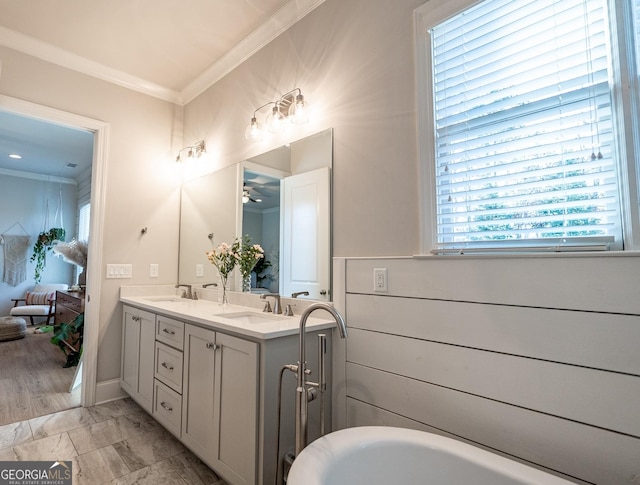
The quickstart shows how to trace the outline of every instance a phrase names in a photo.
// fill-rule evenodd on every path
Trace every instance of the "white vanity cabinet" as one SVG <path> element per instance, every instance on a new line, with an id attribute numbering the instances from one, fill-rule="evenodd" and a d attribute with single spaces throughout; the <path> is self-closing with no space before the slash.
<path id="1" fill-rule="evenodd" d="M 256 482 L 258 391 L 258 343 L 193 325 L 187 324 L 185 328 L 184 347 L 184 357 L 182 441 L 206 463 L 233 484 L 252 484 Z"/>
<path id="2" fill-rule="evenodd" d="M 193 311 L 151 311 L 152 304 L 142 299 L 140 305 L 148 311 L 131 306 L 136 302 L 124 301 L 124 316 L 121 387 L 153 417 L 231 485 L 273 485 L 277 469 L 277 463 L 294 445 L 294 409 L 296 381 L 294 375 L 287 371 L 282 382 L 282 417 L 279 453 L 276 446 L 278 438 L 278 398 L 279 380 L 284 364 L 295 364 L 298 357 L 298 320 L 292 320 L 291 329 L 283 333 L 278 328 L 284 324 L 277 320 L 278 335 L 266 334 L 253 335 L 241 327 L 234 329 L 224 324 L 224 317 L 213 313 L 219 306 L 204 301 L 179 305 Z M 320 333 L 326 333 L 327 325 L 307 329 L 307 359 L 312 379 L 318 375 L 317 368 L 318 345 L 313 340 Z M 309 402 L 310 441 L 317 437 L 320 399 Z M 326 422 L 331 424 L 331 399 L 329 391 L 326 396 L 327 408 Z M 327 360 L 329 376 L 331 357 L 329 344 Z M 210 321 L 203 322 L 202 314 L 211 315 Z M 265 323 L 255 327 L 262 331 L 269 323 Z"/>
<path id="3" fill-rule="evenodd" d="M 123 322 L 121 368 L 120 385 L 148 414 L 152 412 L 154 388 L 154 359 L 155 337 L 155 314 L 125 305 L 123 309 Z"/>
<path id="4" fill-rule="evenodd" d="M 184 360 L 183 356 L 184 322 L 173 319 L 160 315 L 156 315 L 155 324 L 154 395 L 152 415 L 172 433 L 177 437 L 181 438 L 182 397 L 183 365 Z"/>

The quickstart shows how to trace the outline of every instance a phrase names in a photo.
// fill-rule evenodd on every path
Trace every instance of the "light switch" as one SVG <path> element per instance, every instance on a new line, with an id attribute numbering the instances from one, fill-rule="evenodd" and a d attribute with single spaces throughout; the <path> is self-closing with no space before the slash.
<path id="1" fill-rule="evenodd" d="M 106 278 L 111 279 L 127 279 L 132 277 L 132 264 L 107 264 Z"/>

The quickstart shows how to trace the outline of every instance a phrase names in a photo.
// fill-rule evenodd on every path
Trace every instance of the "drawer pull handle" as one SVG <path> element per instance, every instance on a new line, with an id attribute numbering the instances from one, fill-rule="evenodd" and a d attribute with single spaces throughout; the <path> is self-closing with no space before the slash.
<path id="1" fill-rule="evenodd" d="M 207 342 L 206 344 L 206 348 L 209 349 L 216 350 L 220 347 L 216 344 L 211 342 Z"/>
<path id="2" fill-rule="evenodd" d="M 169 370 L 169 371 L 173 371 L 174 369 L 174 367 L 170 365 L 165 362 L 164 362 L 160 365 L 165 368 Z"/>
<path id="3" fill-rule="evenodd" d="M 168 334 L 171 335 L 175 335 L 175 331 L 168 330 L 167 328 L 163 328 L 162 330 L 163 332 Z"/>
<path id="4" fill-rule="evenodd" d="M 168 405 L 164 402 L 160 402 L 162 403 L 160 405 L 166 410 L 170 412 L 174 411 L 173 410 L 173 408 Z"/>

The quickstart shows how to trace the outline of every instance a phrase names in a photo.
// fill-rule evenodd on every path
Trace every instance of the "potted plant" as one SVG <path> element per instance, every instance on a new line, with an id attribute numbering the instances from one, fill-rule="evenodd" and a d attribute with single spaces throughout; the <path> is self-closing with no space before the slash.
<path id="1" fill-rule="evenodd" d="M 67 360 L 63 367 L 70 367 L 78 365 L 82 352 L 84 320 L 84 313 L 79 313 L 72 322 L 63 322 L 59 325 L 54 326 L 53 330 L 54 334 L 50 340 L 52 344 L 58 345 L 63 352 L 67 356 Z"/>
<path id="2" fill-rule="evenodd" d="M 47 231 L 44 231 L 39 234 L 33 248 L 33 253 L 29 261 L 36 263 L 35 270 L 35 283 L 39 283 L 41 279 L 41 275 L 46 263 L 46 253 L 52 249 L 54 242 L 59 241 L 64 241 L 65 235 L 65 230 L 62 228 L 51 228 Z"/>

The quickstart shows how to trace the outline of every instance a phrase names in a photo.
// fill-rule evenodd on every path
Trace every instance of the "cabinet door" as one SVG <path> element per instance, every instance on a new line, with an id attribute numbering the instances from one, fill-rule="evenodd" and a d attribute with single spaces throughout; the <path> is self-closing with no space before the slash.
<path id="1" fill-rule="evenodd" d="M 256 343 L 217 332 L 216 339 L 217 348 L 215 364 L 216 372 L 214 395 L 214 435 L 216 439 L 213 450 L 214 454 L 212 467 L 223 475 L 229 482 L 251 484 L 256 483 L 258 398 L 258 347 Z"/>
<path id="2" fill-rule="evenodd" d="M 153 404 L 155 329 L 155 317 L 152 313 L 125 306 L 123 313 L 123 332 L 121 370 L 121 387 L 146 411 L 151 413 Z"/>
<path id="3" fill-rule="evenodd" d="M 209 466 L 213 466 L 211 459 L 214 441 L 213 419 L 214 408 L 213 403 L 214 397 L 215 345 L 216 335 L 213 331 L 192 325 L 186 323 L 184 337 L 183 392 L 182 441 Z"/>

